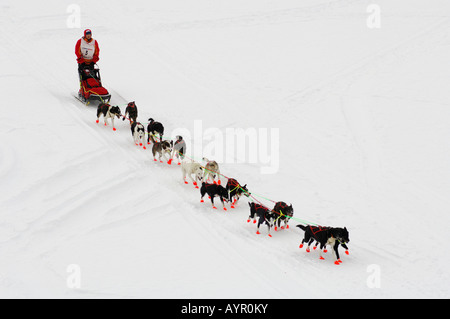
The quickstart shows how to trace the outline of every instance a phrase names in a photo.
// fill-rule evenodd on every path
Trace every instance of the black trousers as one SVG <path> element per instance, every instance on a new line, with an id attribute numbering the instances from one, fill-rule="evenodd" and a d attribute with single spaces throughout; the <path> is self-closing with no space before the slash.
<path id="1" fill-rule="evenodd" d="M 84 63 L 79 63 L 78 66 L 78 72 L 81 80 L 85 80 L 88 76 L 87 77 L 84 71 L 85 69 L 89 69 L 89 72 L 92 74 L 94 74 L 94 63 L 88 63 L 90 64 Z"/>

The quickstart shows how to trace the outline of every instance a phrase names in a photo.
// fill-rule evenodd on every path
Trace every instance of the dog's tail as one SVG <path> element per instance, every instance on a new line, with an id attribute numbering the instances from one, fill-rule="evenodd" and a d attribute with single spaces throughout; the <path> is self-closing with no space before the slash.
<path id="1" fill-rule="evenodd" d="M 302 229 L 304 231 L 306 231 L 307 227 L 308 226 L 304 226 L 300 224 L 295 226 L 298 227 Z"/>

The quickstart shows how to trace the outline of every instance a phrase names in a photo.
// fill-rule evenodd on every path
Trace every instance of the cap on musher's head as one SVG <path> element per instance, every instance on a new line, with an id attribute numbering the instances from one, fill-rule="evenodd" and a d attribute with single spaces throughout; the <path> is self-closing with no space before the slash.
<path id="1" fill-rule="evenodd" d="M 84 34 L 85 38 L 88 34 L 92 35 L 92 33 L 90 29 L 86 29 L 84 32 Z"/>

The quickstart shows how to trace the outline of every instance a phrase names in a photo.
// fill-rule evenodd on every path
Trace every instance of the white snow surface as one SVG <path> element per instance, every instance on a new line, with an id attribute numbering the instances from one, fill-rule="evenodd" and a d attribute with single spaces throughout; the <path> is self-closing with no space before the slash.
<path id="1" fill-rule="evenodd" d="M 450 3 L 446 0 L 376 0 L 381 12 L 380 28 L 369 28 L 367 7 L 374 2 L 362 0 L 261 0 L 79 1 L 81 28 L 68 28 L 70 1 L 48 0 L 43 2 L 0 0 L 0 84 L 1 90 L 0 157 L 0 298 L 450 298 L 449 255 L 450 127 L 450 92 L 448 82 L 450 71 Z M 235 209 L 213 210 L 208 200 L 200 204 L 200 193 L 191 185 L 184 185 L 179 166 L 154 162 L 150 151 L 134 146 L 128 122 L 116 121 L 117 132 L 96 122 L 96 107 L 82 105 L 72 96 L 79 88 L 74 47 L 86 27 L 91 29 L 100 46 L 100 66 L 104 86 L 112 93 L 112 105 L 136 101 L 141 123 L 152 117 L 165 125 L 167 139 L 175 137 L 177 129 L 193 133 L 187 140 L 189 155 L 194 145 L 206 145 L 229 128 L 279 129 L 279 166 L 274 174 L 261 174 L 262 161 L 220 161 L 221 173 L 237 179 L 270 208 L 274 204 L 267 199 L 292 203 L 295 211 L 288 230 L 273 231 L 270 239 L 264 226 L 258 236 L 255 225 L 246 222 L 250 210 L 244 197 Z M 321 261 L 317 251 L 309 253 L 299 247 L 304 232 L 295 226 L 301 219 L 328 226 L 347 227 L 350 233 L 349 256 L 340 248 L 342 264 L 337 266 L 330 251 Z M 72 264 L 79 268 L 80 287 L 70 286 Z M 195 120 L 202 124 L 203 137 L 194 139 Z M 215 150 L 204 148 L 203 156 L 213 159 Z"/>

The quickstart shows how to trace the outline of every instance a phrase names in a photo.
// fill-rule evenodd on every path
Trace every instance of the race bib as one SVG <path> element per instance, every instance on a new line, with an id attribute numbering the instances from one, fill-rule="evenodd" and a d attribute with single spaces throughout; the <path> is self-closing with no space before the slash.
<path id="1" fill-rule="evenodd" d="M 82 39 L 80 47 L 81 53 L 84 59 L 87 60 L 92 60 L 95 52 L 95 40 L 93 40 L 89 43 Z"/>

